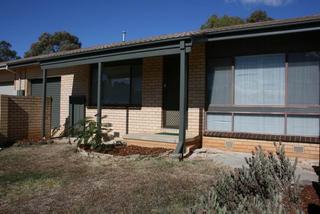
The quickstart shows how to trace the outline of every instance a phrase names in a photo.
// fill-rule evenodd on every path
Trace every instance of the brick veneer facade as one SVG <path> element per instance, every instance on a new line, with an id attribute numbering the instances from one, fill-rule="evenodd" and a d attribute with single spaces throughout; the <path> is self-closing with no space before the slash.
<path id="1" fill-rule="evenodd" d="M 103 108 L 102 113 L 108 117 L 104 120 L 112 123 L 114 130 L 120 132 L 120 134 L 131 133 L 153 133 L 167 131 L 163 126 L 162 98 L 163 82 L 163 57 L 151 57 L 143 59 L 142 86 L 142 108 Z M 189 106 L 188 111 L 188 128 L 187 132 L 197 135 L 202 131 L 202 119 L 205 94 L 205 44 L 197 44 L 192 48 L 192 52 L 189 55 L 189 73 L 188 102 Z M 69 96 L 74 95 L 84 95 L 89 101 L 90 81 L 90 65 L 85 65 L 58 69 L 53 69 L 48 71 L 48 78 L 61 76 L 60 124 L 64 125 L 69 115 Z M 35 79 L 42 78 L 42 73 L 39 67 L 35 66 L 20 68 L 15 71 L 20 72 L 25 79 L 25 84 L 26 96 L 31 94 L 30 80 Z M 96 108 L 88 106 L 86 110 L 86 116 L 94 117 L 97 112 Z"/>
<path id="2" fill-rule="evenodd" d="M 143 59 L 142 86 L 142 108 L 103 108 L 102 114 L 107 116 L 104 122 L 109 122 L 113 124 L 113 128 L 122 135 L 126 133 L 155 133 L 169 130 L 163 127 L 162 96 L 163 84 L 163 57 L 152 57 Z M 204 116 L 206 76 L 206 44 L 194 44 L 191 53 L 189 53 L 188 78 L 188 119 L 187 132 L 193 135 L 198 135 L 202 136 Z M 79 66 L 50 70 L 48 72 L 48 77 L 52 77 L 61 76 L 61 91 L 60 124 L 64 124 L 69 115 L 69 96 L 74 95 L 84 95 L 89 101 L 90 91 L 90 65 Z M 272 152 L 273 146 L 272 141 L 265 141 L 261 139 L 237 139 L 212 136 L 206 136 L 202 138 L 203 143 L 203 147 L 211 147 L 236 151 L 242 151 L 249 152 L 253 150 L 256 145 L 261 145 Z M 303 153 L 293 151 L 293 144 L 298 146 L 301 144 L 286 142 L 287 151 L 290 156 L 294 156 L 319 159 L 319 144 L 303 144 Z M 25 84 L 26 95 L 30 94 L 30 79 L 38 78 L 42 77 L 40 68 L 35 66 L 31 66 L 16 70 L 22 72 L 25 79 Z M 94 117 L 97 112 L 97 108 L 88 106 L 86 110 L 86 116 Z M 233 142 L 234 147 L 230 148 L 225 147 L 227 139 Z"/>
<path id="3" fill-rule="evenodd" d="M 41 139 L 41 103 L 42 105 L 41 97 L 33 97 L 27 96 L 23 97 L 3 95 L 0 95 L 0 143 L 24 139 Z M 48 137 L 51 129 L 50 125 L 51 115 L 51 101 L 49 98 L 47 101 L 46 116 L 47 123 L 46 124 L 46 131 Z"/>

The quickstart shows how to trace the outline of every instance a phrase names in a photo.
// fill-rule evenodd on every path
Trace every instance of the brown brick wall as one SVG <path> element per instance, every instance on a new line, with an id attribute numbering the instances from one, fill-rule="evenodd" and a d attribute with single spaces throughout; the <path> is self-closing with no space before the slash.
<path id="1" fill-rule="evenodd" d="M 272 141 L 252 140 L 241 139 L 229 138 L 207 137 L 203 137 L 202 143 L 204 148 L 214 148 L 222 150 L 240 152 L 249 152 L 254 151 L 255 147 L 259 145 L 267 151 L 275 152 L 274 145 Z M 299 143 L 284 142 L 282 143 L 285 147 L 286 154 L 290 157 L 294 157 L 312 159 L 319 159 L 320 152 L 319 148 L 320 146 L 319 144 Z M 298 152 L 294 150 L 294 147 L 303 147 L 303 152 Z M 228 145 L 232 144 L 232 147 L 226 146 L 226 144 Z"/>
<path id="2" fill-rule="evenodd" d="M 0 95 L 0 131 L 0 141 L 11 141 L 23 139 L 28 138 L 36 139 L 40 139 L 41 135 L 41 97 L 32 97 L 28 96 L 24 97 L 12 96 L 4 95 Z M 50 136 L 51 106 L 51 100 L 47 98 L 46 119 L 46 127 L 47 135 Z"/>

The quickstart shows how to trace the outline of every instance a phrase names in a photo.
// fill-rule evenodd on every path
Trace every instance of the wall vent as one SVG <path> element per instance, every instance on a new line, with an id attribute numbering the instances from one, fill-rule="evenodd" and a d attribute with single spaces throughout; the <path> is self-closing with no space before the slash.
<path id="1" fill-rule="evenodd" d="M 234 142 L 232 141 L 225 141 L 225 147 L 228 148 L 233 148 L 233 146 Z"/>
<path id="2" fill-rule="evenodd" d="M 303 153 L 304 151 L 304 147 L 302 146 L 294 146 L 293 150 L 294 148 L 294 152 L 299 153 Z"/>

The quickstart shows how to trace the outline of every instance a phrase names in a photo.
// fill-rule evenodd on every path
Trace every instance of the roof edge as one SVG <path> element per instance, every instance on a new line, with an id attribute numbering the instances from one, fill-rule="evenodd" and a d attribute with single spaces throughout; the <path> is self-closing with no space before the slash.
<path id="1" fill-rule="evenodd" d="M 283 19 L 261 22 L 244 24 L 217 28 L 206 29 L 202 30 L 185 32 L 172 34 L 168 34 L 146 38 L 147 39 L 134 40 L 126 42 L 121 42 L 108 44 L 99 46 L 95 46 L 86 48 L 82 48 L 73 50 L 54 53 L 16 60 L 5 62 L 5 64 L 11 67 L 16 67 L 25 66 L 33 64 L 39 64 L 44 61 L 51 60 L 59 60 L 68 57 L 79 57 L 90 54 L 98 54 L 107 51 L 115 51 L 123 49 L 137 48 L 141 48 L 145 47 L 149 45 L 156 45 L 184 40 L 193 40 L 203 36 L 205 38 L 221 34 L 237 33 L 241 34 L 242 33 L 258 30 L 263 30 L 267 31 L 272 29 L 276 31 L 280 28 L 290 27 L 294 28 L 294 27 L 303 29 L 308 27 L 304 26 L 310 24 L 315 24 L 320 26 L 320 15 L 314 15 L 312 16 L 308 16 L 295 18 Z M 0 62 L 0 68 L 2 65 Z"/>

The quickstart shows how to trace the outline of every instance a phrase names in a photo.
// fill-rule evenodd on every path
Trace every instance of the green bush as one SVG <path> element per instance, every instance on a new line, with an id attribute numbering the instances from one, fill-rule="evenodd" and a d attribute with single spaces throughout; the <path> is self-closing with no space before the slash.
<path id="1" fill-rule="evenodd" d="M 276 150 L 276 154 L 270 153 L 266 153 L 261 147 L 257 147 L 251 158 L 246 159 L 247 165 L 228 173 L 221 174 L 220 178 L 209 192 L 208 196 L 202 198 L 198 204 L 192 209 L 192 213 L 285 213 L 292 209 L 298 210 L 298 204 L 299 200 L 298 195 L 298 179 L 295 174 L 297 159 L 292 163 L 285 155 L 284 146 L 275 144 Z"/>
<path id="2" fill-rule="evenodd" d="M 108 135 L 112 130 L 111 125 L 110 123 L 101 123 L 101 125 L 99 125 L 92 117 L 88 117 L 83 120 L 79 122 L 79 126 L 84 128 L 79 131 L 76 133 L 76 137 L 75 142 L 77 142 L 77 145 L 80 146 L 82 145 L 86 147 L 90 147 L 92 149 L 98 149 L 101 147 L 103 147 L 102 143 L 103 141 L 104 135 Z M 105 115 L 102 119 L 106 118 L 106 116 Z"/>

